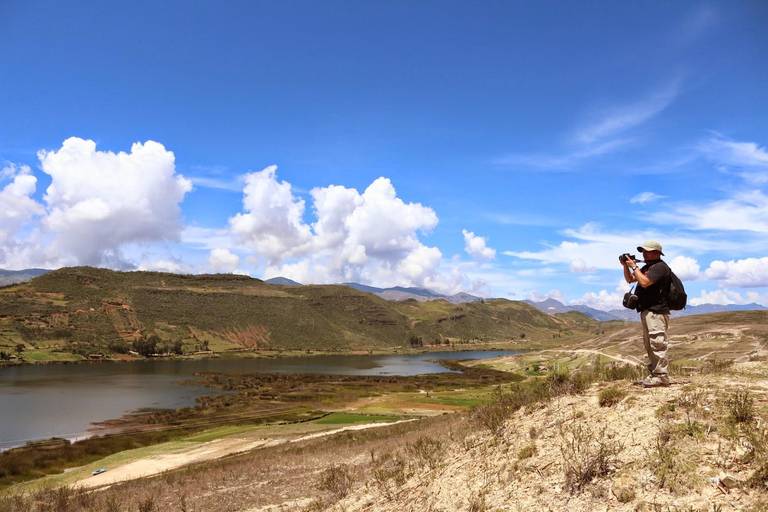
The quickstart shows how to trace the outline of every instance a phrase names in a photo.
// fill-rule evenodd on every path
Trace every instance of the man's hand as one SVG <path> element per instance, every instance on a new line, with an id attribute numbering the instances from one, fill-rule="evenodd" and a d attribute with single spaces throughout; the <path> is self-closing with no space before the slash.
<path id="1" fill-rule="evenodd" d="M 624 269 L 624 275 L 626 282 L 630 284 L 636 282 L 637 280 L 633 274 L 633 270 L 637 264 L 636 262 L 629 257 L 629 254 L 624 254 L 619 257 L 619 262 L 623 265 Z"/>

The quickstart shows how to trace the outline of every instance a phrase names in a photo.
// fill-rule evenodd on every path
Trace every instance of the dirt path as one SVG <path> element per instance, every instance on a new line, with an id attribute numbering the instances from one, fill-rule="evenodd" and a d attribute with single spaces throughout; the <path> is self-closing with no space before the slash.
<path id="1" fill-rule="evenodd" d="M 564 353 L 562 352 L 579 353 L 585 353 L 603 356 L 624 363 L 634 365 L 640 365 L 644 364 L 641 360 L 633 356 L 625 357 L 608 354 L 598 350 L 588 349 L 549 349 L 541 351 L 543 352 Z"/>
<path id="2" fill-rule="evenodd" d="M 213 460 L 233 454 L 240 453 L 260 448 L 282 444 L 303 441 L 351 430 L 360 430 L 385 426 L 393 424 L 379 422 L 344 427 L 327 431 L 313 433 L 292 439 L 260 439 L 256 440 L 233 437 L 219 439 L 172 452 L 136 460 L 114 468 L 106 467 L 107 471 L 99 475 L 86 477 L 73 485 L 89 488 L 106 486 L 116 483 L 154 475 L 190 464 Z"/>

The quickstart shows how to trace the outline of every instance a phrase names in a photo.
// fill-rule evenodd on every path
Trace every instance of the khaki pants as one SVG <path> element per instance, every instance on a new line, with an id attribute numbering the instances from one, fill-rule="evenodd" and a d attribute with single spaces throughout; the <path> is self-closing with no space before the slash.
<path id="1" fill-rule="evenodd" d="M 641 313 L 644 345 L 650 361 L 649 368 L 652 375 L 657 376 L 667 376 L 669 363 L 668 356 L 668 342 L 666 334 L 670 315 L 656 313 L 646 310 Z"/>

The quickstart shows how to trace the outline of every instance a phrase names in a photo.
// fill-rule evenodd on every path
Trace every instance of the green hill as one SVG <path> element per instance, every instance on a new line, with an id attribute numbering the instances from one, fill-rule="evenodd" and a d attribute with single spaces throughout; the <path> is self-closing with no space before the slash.
<path id="1" fill-rule="evenodd" d="M 455 305 L 446 301 L 420 302 L 415 301 L 393 302 L 341 285 L 283 287 L 245 276 L 227 275 L 182 275 L 153 272 L 122 272 L 86 267 L 76 267 L 52 271 L 23 284 L 0 288 L 0 349 L 8 354 L 20 344 L 26 360 L 44 359 L 59 354 L 127 353 L 149 338 L 157 344 L 157 351 L 175 350 L 186 353 L 206 349 L 218 351 L 236 349 L 281 350 L 373 350 L 424 345 L 511 341 L 542 342 L 571 333 L 583 333 L 600 330 L 600 324 L 584 315 L 575 313 L 557 317 L 544 314 L 528 304 L 500 299 Z"/>

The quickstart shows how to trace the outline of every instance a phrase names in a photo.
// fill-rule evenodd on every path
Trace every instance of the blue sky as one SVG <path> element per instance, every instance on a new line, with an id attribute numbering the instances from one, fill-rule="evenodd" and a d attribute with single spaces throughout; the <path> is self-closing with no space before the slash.
<path id="1" fill-rule="evenodd" d="M 425 286 L 444 293 L 465 292 L 519 300 L 546 297 L 608 309 L 620 307 L 622 273 L 616 257 L 647 239 L 659 239 L 673 268 L 685 281 L 692 303 L 768 303 L 768 31 L 768 5 L 764 2 L 395 2 L 309 1 L 137 2 L 122 5 L 86 0 L 72 4 L 49 1 L 0 2 L 0 268 L 56 267 L 76 264 L 183 272 L 236 272 L 267 278 L 282 275 L 304 283 L 355 281 L 376 286 Z"/>

